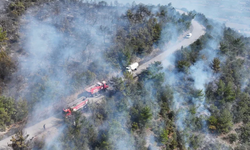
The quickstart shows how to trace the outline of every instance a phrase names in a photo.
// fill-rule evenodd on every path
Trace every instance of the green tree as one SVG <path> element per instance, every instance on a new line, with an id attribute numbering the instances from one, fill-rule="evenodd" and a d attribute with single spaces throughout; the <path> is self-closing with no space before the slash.
<path id="1" fill-rule="evenodd" d="M 189 111 L 190 111 L 191 114 L 195 115 L 196 113 L 196 107 L 194 106 L 192 107 L 191 107 Z"/>
<path id="2" fill-rule="evenodd" d="M 187 73 L 188 69 L 189 68 L 191 64 L 187 61 L 183 60 L 179 61 L 178 60 L 177 67 L 179 70 L 179 71 L 183 71 Z"/>
<path id="3" fill-rule="evenodd" d="M 218 96 L 223 96 L 225 89 L 225 84 L 221 79 L 218 84 L 217 83 L 218 88 L 216 92 Z"/>
<path id="4" fill-rule="evenodd" d="M 134 122 L 132 124 L 132 130 L 135 131 L 138 129 L 139 129 L 138 123 Z"/>
<path id="5" fill-rule="evenodd" d="M 221 68 L 220 67 L 220 60 L 218 58 L 214 58 L 214 59 L 210 66 L 212 70 L 216 73 L 218 73 L 219 72 Z"/>
<path id="6" fill-rule="evenodd" d="M 152 118 L 152 116 L 151 109 L 147 106 L 145 107 L 141 110 L 141 111 L 140 115 L 141 119 L 143 122 L 144 123 L 145 123 Z"/>
<path id="7" fill-rule="evenodd" d="M 166 144 L 168 142 L 169 138 L 168 139 L 169 134 L 169 130 L 164 129 L 161 133 L 160 135 L 160 139 L 161 143 Z"/>
<path id="8" fill-rule="evenodd" d="M 20 101 L 16 102 L 16 107 L 15 105 L 16 112 L 14 116 L 15 120 L 14 118 L 15 121 L 20 121 L 24 119 L 26 116 L 27 118 L 28 112 L 28 105 L 26 100 L 18 100 Z"/>
<path id="9" fill-rule="evenodd" d="M 125 84 L 122 78 L 116 77 L 112 77 L 110 81 L 111 82 L 114 89 L 114 91 L 118 92 L 121 91 L 125 90 L 125 85 L 123 84 Z"/>
<path id="10" fill-rule="evenodd" d="M 229 111 L 230 110 L 224 109 L 221 113 L 219 117 L 218 118 L 218 125 L 217 123 L 218 131 L 221 133 L 225 133 L 229 132 L 231 127 L 232 127 L 233 123 L 232 121 L 232 117 Z"/>
<path id="11" fill-rule="evenodd" d="M 0 79 L 2 79 L 2 80 L 6 78 L 11 72 L 11 68 L 12 69 L 14 68 L 14 64 L 11 59 L 7 54 L 6 52 L 2 51 L 0 51 Z"/>
<path id="12" fill-rule="evenodd" d="M 236 38 L 238 39 L 233 40 L 232 45 L 233 46 L 232 49 L 233 47 L 232 51 L 237 53 L 236 54 L 236 55 L 240 55 L 244 54 L 244 46 L 245 46 L 241 39 L 240 38 Z"/>
<path id="13" fill-rule="evenodd" d="M 250 123 L 245 124 L 242 128 L 241 126 L 240 131 L 239 140 L 244 143 L 250 142 Z"/>
<path id="14" fill-rule="evenodd" d="M 31 140 L 33 139 L 28 140 L 29 135 L 27 134 L 28 135 L 24 135 L 23 131 L 21 131 L 17 132 L 14 136 L 13 135 L 11 140 L 10 140 L 11 142 L 12 143 L 7 146 L 14 148 L 12 149 L 16 150 L 29 150 L 33 149 L 31 147 Z"/>
<path id="15" fill-rule="evenodd" d="M 227 102 L 231 102 L 235 100 L 235 96 L 236 96 L 235 92 L 233 88 L 233 83 L 231 82 L 229 82 L 226 87 L 224 93 L 224 98 Z"/>
<path id="16" fill-rule="evenodd" d="M 21 1 L 17 1 L 10 3 L 9 8 L 14 15 L 18 16 L 22 15 L 25 11 L 25 7 L 23 2 Z"/>
<path id="17" fill-rule="evenodd" d="M 223 54 L 227 54 L 229 50 L 228 48 L 225 44 L 221 42 L 220 45 L 220 50 Z"/>
<path id="18" fill-rule="evenodd" d="M 8 40 L 6 31 L 3 31 L 3 28 L 0 27 L 0 42 L 2 42 L 6 40 Z"/>
<path id="19" fill-rule="evenodd" d="M 112 144 L 109 140 L 109 136 L 108 136 L 104 133 L 101 135 L 100 144 L 99 148 L 103 150 L 109 150 L 113 148 L 113 145 Z"/>
<path id="20" fill-rule="evenodd" d="M 218 122 L 217 118 L 213 116 L 210 116 L 208 120 L 209 124 L 209 129 L 214 130 L 218 129 L 217 128 L 216 125 L 217 127 Z"/>
<path id="21" fill-rule="evenodd" d="M 12 122 L 13 124 L 12 119 L 14 117 L 15 113 L 16 109 L 15 111 L 14 99 L 2 96 L 0 96 L 0 126 L 2 130 L 4 130 L 6 125 L 10 125 Z"/>
<path id="22" fill-rule="evenodd" d="M 221 103 L 227 102 L 231 102 L 235 100 L 236 94 L 234 89 L 234 85 L 233 82 L 228 82 L 228 83 L 225 87 L 225 84 L 221 79 L 217 85 L 218 87 L 216 92 L 219 97 L 219 99 L 223 102 Z"/>
<path id="23" fill-rule="evenodd" d="M 250 106 L 249 108 L 250 102 L 250 98 L 248 94 L 244 92 L 243 91 L 240 95 L 239 93 L 239 99 L 236 104 L 234 108 L 233 106 L 234 122 L 238 123 L 242 121 L 245 123 L 248 123 L 250 120 Z"/>
<path id="24" fill-rule="evenodd" d="M 200 99 L 204 98 L 204 94 L 202 88 L 201 90 L 197 89 L 193 89 L 191 92 L 193 97 L 196 98 Z"/>
<path id="25" fill-rule="evenodd" d="M 3 107 L 1 101 L 0 104 L 0 129 L 1 131 L 5 131 L 5 129 L 6 123 L 10 122 L 10 117 L 7 113 Z"/>
<path id="26" fill-rule="evenodd" d="M 142 71 L 139 77 L 139 81 L 148 81 L 149 79 L 153 80 L 155 85 L 156 85 L 156 87 L 163 82 L 164 82 L 164 75 L 161 73 L 160 72 L 163 68 L 161 62 L 157 62 L 159 61 L 155 62 L 149 65 L 149 66 L 146 70 Z"/>

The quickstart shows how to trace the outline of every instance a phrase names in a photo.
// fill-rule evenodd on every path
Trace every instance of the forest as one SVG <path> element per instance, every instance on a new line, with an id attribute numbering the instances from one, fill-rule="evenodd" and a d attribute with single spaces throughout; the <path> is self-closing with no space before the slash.
<path id="1" fill-rule="evenodd" d="M 2 12 L 4 16 L 0 21 L 0 131 L 7 131 L 15 124 L 33 124 L 61 112 L 67 97 L 79 91 L 98 80 L 109 80 L 112 88 L 104 93 L 101 102 L 89 104 L 87 109 L 75 113 L 69 118 L 63 118 L 63 130 L 58 137 L 50 141 L 43 137 L 29 140 L 29 133 L 24 133 L 21 128 L 14 130 L 15 134 L 9 146 L 16 150 L 39 149 L 93 149 L 97 150 L 118 149 L 181 149 L 225 149 L 246 150 L 250 148 L 250 114 L 248 110 L 250 105 L 249 70 L 248 64 L 249 58 L 250 39 L 231 29 L 214 21 L 195 11 L 181 14 L 170 4 L 157 6 L 132 3 L 128 5 L 122 5 L 116 1 L 109 4 L 104 1 L 84 2 L 76 0 L 64 0 L 60 1 L 46 0 L 11 0 L 6 6 L 6 10 Z M 151 64 L 136 77 L 125 71 L 125 67 L 134 62 L 141 61 L 155 53 L 159 54 L 165 50 L 164 46 L 171 42 L 190 29 L 193 18 L 206 28 L 206 33 L 188 47 L 182 48 L 173 54 L 174 62 L 169 59 L 171 67 L 157 61 Z"/>

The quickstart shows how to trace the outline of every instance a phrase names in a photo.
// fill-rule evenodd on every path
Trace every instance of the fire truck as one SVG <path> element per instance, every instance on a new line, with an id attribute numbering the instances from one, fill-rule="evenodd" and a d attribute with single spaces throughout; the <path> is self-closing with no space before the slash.
<path id="1" fill-rule="evenodd" d="M 64 113 L 66 118 L 70 116 L 72 113 L 72 112 L 77 111 L 81 109 L 82 109 L 86 108 L 89 101 L 86 97 L 83 96 L 79 98 L 72 102 L 68 104 L 68 108 L 67 109 L 63 109 L 63 113 Z"/>
<path id="2" fill-rule="evenodd" d="M 106 82 L 107 81 L 104 81 L 100 82 L 96 82 L 98 83 L 85 89 L 85 91 L 91 95 L 92 96 L 96 95 L 97 93 L 108 88 L 109 87 Z"/>

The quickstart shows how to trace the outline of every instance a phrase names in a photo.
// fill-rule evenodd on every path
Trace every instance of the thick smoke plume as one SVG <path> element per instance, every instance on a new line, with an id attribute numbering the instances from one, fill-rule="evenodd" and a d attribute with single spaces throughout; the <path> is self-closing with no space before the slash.
<path id="1" fill-rule="evenodd" d="M 85 88 L 89 84 L 96 80 L 104 80 L 108 75 L 114 71 L 110 65 L 105 60 L 105 53 L 112 43 L 112 39 L 116 31 L 116 27 L 119 23 L 117 19 L 120 14 L 124 13 L 124 9 L 118 9 L 104 7 L 96 5 L 79 3 L 72 3 L 52 2 L 41 6 L 43 8 L 30 8 L 21 20 L 22 26 L 20 30 L 21 34 L 21 42 L 25 54 L 19 58 L 19 70 L 16 75 L 24 77 L 22 91 L 18 93 L 18 97 L 26 98 L 31 105 L 28 125 L 34 124 L 42 120 L 47 117 L 53 116 L 61 112 L 63 108 L 67 108 L 67 103 L 75 99 L 67 99 L 68 96 Z M 58 135 L 52 139 L 46 140 L 46 149 L 52 149 L 50 148 L 62 149 L 62 145 L 57 141 L 65 126 L 58 130 Z M 97 75 L 95 76 L 92 75 L 90 80 L 86 78 L 90 76 L 80 76 L 89 72 L 89 70 Z M 93 9 L 93 7 L 98 7 L 98 9 Z M 119 21 L 123 24 L 126 22 Z"/>
<path id="2" fill-rule="evenodd" d="M 22 93 L 21 97 L 24 97 L 30 101 L 39 102 L 34 109 L 34 117 L 41 113 L 43 109 L 55 103 L 59 103 L 68 95 L 76 90 L 85 86 L 83 82 L 78 88 L 74 79 L 75 74 L 84 72 L 88 70 L 88 65 L 94 62 L 98 65 L 93 69 L 97 70 L 99 69 L 108 74 L 112 69 L 104 60 L 104 53 L 106 48 L 110 43 L 111 36 L 115 30 L 114 25 L 116 22 L 114 16 L 106 17 L 105 12 L 107 10 L 99 8 L 99 13 L 87 6 L 82 10 L 75 5 L 58 3 L 58 6 L 52 3 L 51 5 L 45 6 L 37 12 L 35 8 L 30 10 L 22 19 L 23 25 L 21 30 L 22 36 L 21 36 L 26 55 L 20 58 L 20 74 L 25 77 L 25 81 L 26 87 Z M 30 93 L 37 93 L 37 95 L 27 95 L 27 93 L 33 91 Z M 108 10 L 111 12 L 115 12 L 117 10 Z M 119 13 L 111 13 L 115 15 Z M 106 31 L 102 31 L 105 27 Z M 51 13 L 55 13 L 52 16 Z M 98 78 L 103 78 L 99 76 Z"/>

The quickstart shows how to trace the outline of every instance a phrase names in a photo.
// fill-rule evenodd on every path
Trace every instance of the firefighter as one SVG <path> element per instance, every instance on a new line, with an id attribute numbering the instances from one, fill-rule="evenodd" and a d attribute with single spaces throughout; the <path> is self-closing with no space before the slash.
<path id="1" fill-rule="evenodd" d="M 44 130 L 47 129 L 45 127 L 45 123 L 43 126 Z"/>

